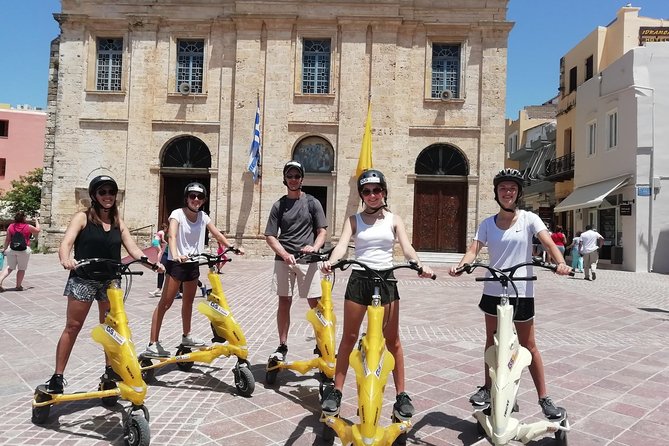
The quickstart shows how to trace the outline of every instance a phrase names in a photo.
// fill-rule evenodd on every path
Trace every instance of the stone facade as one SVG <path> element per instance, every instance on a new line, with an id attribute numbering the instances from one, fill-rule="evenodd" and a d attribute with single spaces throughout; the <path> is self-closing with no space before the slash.
<path id="1" fill-rule="evenodd" d="M 354 178 L 367 110 L 367 100 L 371 95 L 373 165 L 388 176 L 391 209 L 403 217 L 411 237 L 416 183 L 460 182 L 466 186 L 466 228 L 461 237 L 470 240 L 480 220 L 495 212 L 491 181 L 504 162 L 504 112 L 508 34 L 513 24 L 506 21 L 507 0 L 450 0 L 298 1 L 128 0 L 121 3 L 92 0 L 62 0 L 62 13 L 55 15 L 62 29 L 52 64 L 57 100 L 49 100 L 50 119 L 56 120 L 45 154 L 44 245 L 56 247 L 73 213 L 86 204 L 86 188 L 90 178 L 106 172 L 119 182 L 122 214 L 130 229 L 155 225 L 170 212 L 168 194 L 179 194 L 174 182 L 205 177 L 212 192 L 208 210 L 218 228 L 253 255 L 270 255 L 262 236 L 270 207 L 285 191 L 281 176 L 281 168 L 304 138 L 317 135 L 334 148 L 334 168 L 331 172 L 308 174 L 304 185 L 323 188 L 331 238 L 336 238 L 346 217 L 359 207 Z M 303 94 L 301 89 L 302 39 L 330 39 L 331 55 L 329 92 L 322 94 Z M 456 44 L 461 46 L 459 94 L 450 100 L 431 97 L 432 43 Z M 176 83 L 176 43 L 180 39 L 204 40 L 204 69 L 202 93 L 180 95 Z M 96 90 L 96 41 L 101 38 L 123 38 L 121 91 Z M 211 165 L 205 169 L 165 167 L 165 156 L 170 144 L 183 135 L 198 138 L 211 153 Z M 416 174 L 415 164 L 428 147 L 444 144 L 465 159 L 467 175 L 453 176 L 436 171 L 428 175 Z M 247 169 L 257 99 L 261 110 L 262 174 L 256 184 Z"/>

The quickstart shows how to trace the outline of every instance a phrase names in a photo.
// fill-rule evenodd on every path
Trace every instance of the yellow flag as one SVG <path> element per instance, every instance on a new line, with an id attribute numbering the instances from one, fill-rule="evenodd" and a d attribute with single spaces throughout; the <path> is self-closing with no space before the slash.
<path id="1" fill-rule="evenodd" d="M 372 149 L 371 126 L 371 100 L 368 104 L 368 110 L 363 138 L 358 162 L 356 170 L 356 176 L 359 176 L 363 172 L 372 168 Z"/>

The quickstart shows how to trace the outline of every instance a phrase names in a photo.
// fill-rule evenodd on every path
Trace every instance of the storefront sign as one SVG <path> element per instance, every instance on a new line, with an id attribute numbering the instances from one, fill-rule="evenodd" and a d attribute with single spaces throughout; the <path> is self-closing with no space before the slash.
<path id="1" fill-rule="evenodd" d="M 620 215 L 623 216 L 631 216 L 632 214 L 632 207 L 631 203 L 629 204 L 621 204 L 619 208 L 620 210 Z"/>
<path id="2" fill-rule="evenodd" d="M 646 42 L 669 42 L 669 27 L 639 27 L 639 43 L 642 47 Z"/>

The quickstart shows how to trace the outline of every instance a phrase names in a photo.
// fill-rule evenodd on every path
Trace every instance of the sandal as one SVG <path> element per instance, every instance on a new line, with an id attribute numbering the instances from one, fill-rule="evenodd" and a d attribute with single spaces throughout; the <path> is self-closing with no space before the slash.
<path id="1" fill-rule="evenodd" d="M 20 286 L 16 286 L 15 289 L 17 291 L 23 291 L 23 287 L 19 285 Z"/>

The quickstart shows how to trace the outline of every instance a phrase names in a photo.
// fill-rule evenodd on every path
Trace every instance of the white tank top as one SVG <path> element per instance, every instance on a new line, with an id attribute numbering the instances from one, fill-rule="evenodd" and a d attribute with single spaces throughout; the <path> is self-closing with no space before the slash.
<path id="1" fill-rule="evenodd" d="M 354 236 L 356 260 L 366 264 L 374 269 L 384 269 L 392 267 L 393 253 L 393 249 L 395 238 L 393 220 L 393 214 L 386 211 L 384 218 L 376 221 L 373 225 L 366 224 L 362 219 L 360 214 L 356 214 L 356 233 Z M 354 264 L 353 269 L 363 269 L 355 266 Z"/>

